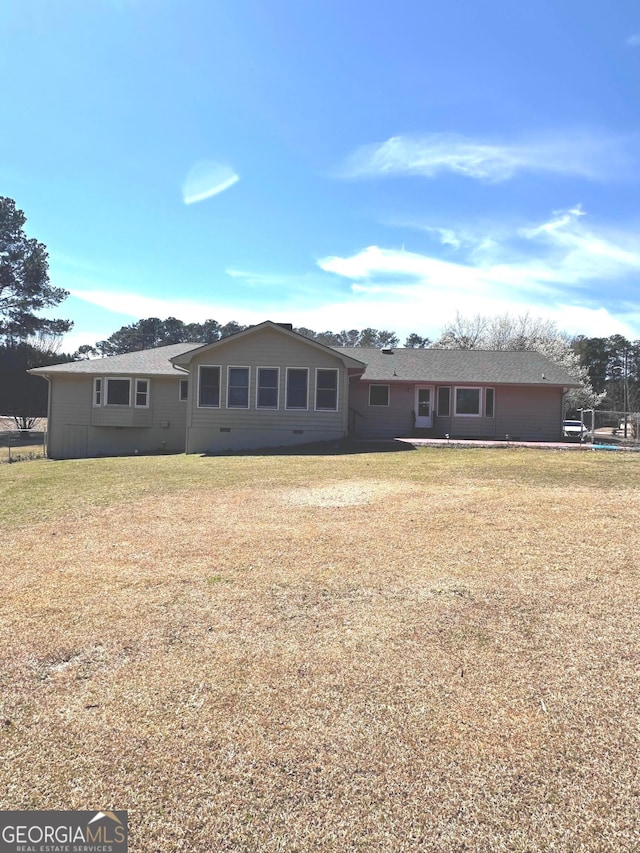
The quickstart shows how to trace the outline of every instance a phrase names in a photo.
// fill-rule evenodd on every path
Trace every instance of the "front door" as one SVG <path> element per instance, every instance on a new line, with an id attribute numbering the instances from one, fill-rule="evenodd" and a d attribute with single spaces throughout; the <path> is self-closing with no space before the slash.
<path id="1" fill-rule="evenodd" d="M 431 428 L 433 423 L 432 414 L 432 404 L 434 392 L 433 386 L 416 386 L 415 391 L 415 424 L 416 428 Z"/>

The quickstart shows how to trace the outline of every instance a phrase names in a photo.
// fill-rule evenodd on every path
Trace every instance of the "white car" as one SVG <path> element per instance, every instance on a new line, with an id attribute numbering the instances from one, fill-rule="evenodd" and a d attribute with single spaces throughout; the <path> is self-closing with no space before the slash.
<path id="1" fill-rule="evenodd" d="M 563 436 L 565 439 L 577 441 L 586 441 L 590 435 L 589 429 L 579 420 L 563 420 Z"/>

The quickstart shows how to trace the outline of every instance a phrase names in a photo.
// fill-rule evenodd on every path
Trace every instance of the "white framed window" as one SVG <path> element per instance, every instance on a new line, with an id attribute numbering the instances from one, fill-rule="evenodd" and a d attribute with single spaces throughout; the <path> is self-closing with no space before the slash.
<path id="1" fill-rule="evenodd" d="M 437 412 L 438 416 L 446 417 L 450 416 L 451 406 L 451 388 L 448 386 L 443 386 L 438 388 L 437 393 Z"/>
<path id="2" fill-rule="evenodd" d="M 309 368 L 287 368 L 286 377 L 286 408 L 304 410 L 308 409 L 308 382 Z"/>
<path id="3" fill-rule="evenodd" d="M 495 414 L 495 388 L 485 388 L 485 402 L 484 407 L 485 413 L 485 417 L 489 418 L 493 418 Z"/>
<path id="4" fill-rule="evenodd" d="M 106 380 L 106 392 L 104 405 L 109 406 L 131 406 L 131 378 L 112 378 L 108 377 Z"/>
<path id="5" fill-rule="evenodd" d="M 102 395 L 103 381 L 101 377 L 95 377 L 93 385 L 93 407 L 100 407 L 102 404 Z"/>
<path id="6" fill-rule="evenodd" d="M 455 392 L 455 415 L 465 417 L 481 417 L 481 404 L 482 396 L 481 389 L 477 387 L 456 387 Z"/>
<path id="7" fill-rule="evenodd" d="M 316 375 L 315 406 L 316 410 L 325 411 L 337 411 L 338 407 L 338 370 L 334 368 L 329 369 L 325 368 L 316 368 Z"/>
<path id="8" fill-rule="evenodd" d="M 279 368 L 265 367 L 257 367 L 257 374 L 256 397 L 256 408 L 263 409 L 278 409 L 279 405 Z"/>
<path id="9" fill-rule="evenodd" d="M 135 379 L 135 408 L 149 408 L 149 379 Z"/>
<path id="10" fill-rule="evenodd" d="M 389 385 L 372 385 L 369 386 L 369 406 L 389 406 Z"/>
<path id="11" fill-rule="evenodd" d="M 179 379 L 179 401 L 187 401 L 188 397 L 188 393 L 189 379 Z"/>
<path id="12" fill-rule="evenodd" d="M 204 365 L 199 365 L 198 370 L 198 408 L 209 407 L 220 408 L 220 378 L 221 370 L 220 366 Z"/>
<path id="13" fill-rule="evenodd" d="M 227 369 L 227 408 L 249 408 L 249 397 L 250 367 L 243 367 L 229 366 Z"/>

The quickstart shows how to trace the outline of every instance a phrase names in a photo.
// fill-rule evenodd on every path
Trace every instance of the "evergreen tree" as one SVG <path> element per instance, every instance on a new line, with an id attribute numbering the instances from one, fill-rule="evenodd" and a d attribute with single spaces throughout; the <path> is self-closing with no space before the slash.
<path id="1" fill-rule="evenodd" d="M 46 247 L 35 239 L 27 237 L 24 228 L 26 221 L 25 214 L 17 208 L 14 199 L 0 196 L 0 342 L 13 343 L 27 340 L 40 332 L 61 336 L 73 326 L 69 320 L 44 318 L 39 314 L 41 310 L 57 305 L 68 296 L 68 291 L 51 285 L 48 273 L 48 258 Z"/>

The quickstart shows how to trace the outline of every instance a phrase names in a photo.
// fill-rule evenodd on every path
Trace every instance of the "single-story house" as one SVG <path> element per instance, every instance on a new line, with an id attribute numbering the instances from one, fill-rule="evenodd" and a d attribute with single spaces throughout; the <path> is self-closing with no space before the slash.
<path id="1" fill-rule="evenodd" d="M 183 343 L 103 358 L 32 369 L 49 381 L 48 455 L 56 459 L 166 451 L 194 453 L 220 452 L 341 439 L 346 437 L 381 438 L 417 435 L 554 441 L 562 438 L 563 394 L 579 384 L 564 370 L 537 352 L 427 349 L 339 347 L 327 346 L 293 332 L 291 325 L 265 322 L 205 346 Z"/>

